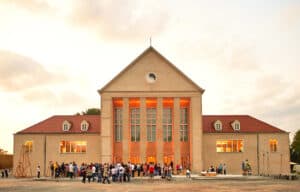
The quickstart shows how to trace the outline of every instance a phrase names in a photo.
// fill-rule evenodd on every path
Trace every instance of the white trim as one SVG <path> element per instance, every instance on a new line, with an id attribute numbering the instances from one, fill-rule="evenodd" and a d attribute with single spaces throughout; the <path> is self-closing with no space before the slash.
<path id="1" fill-rule="evenodd" d="M 71 128 L 71 123 L 69 121 L 65 120 L 64 122 L 63 120 L 62 127 L 62 131 L 66 132 L 70 130 Z"/>
<path id="2" fill-rule="evenodd" d="M 81 123 L 80 128 L 82 132 L 87 132 L 89 127 L 89 123 L 85 120 L 84 119 Z"/>
<path id="3" fill-rule="evenodd" d="M 157 78 L 157 74 L 153 72 L 148 72 L 146 75 L 146 79 L 148 83 L 152 83 L 156 82 Z"/>
<path id="4" fill-rule="evenodd" d="M 222 122 L 220 120 L 216 120 L 214 123 L 214 127 L 216 131 L 222 131 Z M 219 125 L 219 126 L 218 127 L 218 125 Z"/>
<path id="5" fill-rule="evenodd" d="M 240 131 L 241 129 L 241 125 L 239 121 L 238 120 L 234 120 L 231 124 L 232 127 L 234 131 Z"/>

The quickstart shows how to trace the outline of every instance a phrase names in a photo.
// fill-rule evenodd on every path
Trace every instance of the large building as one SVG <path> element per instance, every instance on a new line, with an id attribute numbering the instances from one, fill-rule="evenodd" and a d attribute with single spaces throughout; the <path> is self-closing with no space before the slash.
<path id="1" fill-rule="evenodd" d="M 66 116 L 54 116 L 19 132 L 14 135 L 14 170 L 19 164 L 23 155 L 25 145 L 30 161 L 31 169 L 35 170 L 37 164 L 41 165 L 42 174 L 46 174 L 49 161 L 66 162 L 74 161 L 78 163 L 85 162 L 123 162 L 142 163 L 146 162 L 182 164 L 184 168 L 188 166 L 195 172 L 199 172 L 213 165 L 215 166 L 226 162 L 228 174 L 241 174 L 241 162 L 247 159 L 251 163 L 253 174 L 289 174 L 289 134 L 286 132 L 264 122 L 247 115 L 202 115 L 202 95 L 205 91 L 186 76 L 158 52 L 153 47 L 149 47 L 111 81 L 98 91 L 101 97 L 101 116 L 82 115 Z"/>

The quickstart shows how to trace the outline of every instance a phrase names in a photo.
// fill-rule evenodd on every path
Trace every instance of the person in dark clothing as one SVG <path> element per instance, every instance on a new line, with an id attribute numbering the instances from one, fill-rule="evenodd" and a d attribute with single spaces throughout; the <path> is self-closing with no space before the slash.
<path id="1" fill-rule="evenodd" d="M 4 170 L 5 174 L 5 177 L 8 178 L 8 169 L 6 169 Z"/>
<path id="2" fill-rule="evenodd" d="M 85 183 L 86 181 L 86 166 L 83 164 L 82 163 L 81 170 L 82 182 Z"/>

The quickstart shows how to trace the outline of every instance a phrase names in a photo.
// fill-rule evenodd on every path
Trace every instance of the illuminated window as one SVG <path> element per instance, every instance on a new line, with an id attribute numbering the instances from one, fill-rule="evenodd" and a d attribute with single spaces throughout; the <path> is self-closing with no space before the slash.
<path id="1" fill-rule="evenodd" d="M 24 144 L 25 148 L 25 152 L 32 152 L 33 146 L 33 141 L 26 141 Z"/>
<path id="2" fill-rule="evenodd" d="M 131 108 L 130 111 L 130 120 L 131 124 L 130 122 L 131 128 L 131 141 L 135 142 L 140 141 L 140 109 L 138 108 Z"/>
<path id="3" fill-rule="evenodd" d="M 85 141 L 60 141 L 60 153 L 86 153 L 87 146 L 87 142 Z"/>
<path id="4" fill-rule="evenodd" d="M 172 98 L 166 98 L 164 99 L 163 100 L 163 141 L 167 142 L 171 142 L 172 141 L 172 137 L 173 119 L 173 106 L 174 102 Z"/>
<path id="5" fill-rule="evenodd" d="M 164 108 L 163 111 L 163 140 L 167 142 L 173 141 L 172 140 L 172 128 L 173 124 L 172 119 L 172 108 Z"/>
<path id="6" fill-rule="evenodd" d="M 123 109 L 122 111 L 123 104 L 123 100 L 118 98 L 114 98 L 116 99 L 113 99 L 113 103 L 114 109 L 113 113 L 114 117 L 113 123 L 114 129 L 114 139 L 117 143 L 118 142 L 122 141 L 122 137 L 123 119 Z"/>
<path id="7" fill-rule="evenodd" d="M 122 124 L 123 120 L 122 122 L 122 108 L 115 108 L 114 111 L 114 129 L 115 141 L 118 142 L 122 141 L 122 126 L 123 128 Z"/>
<path id="8" fill-rule="evenodd" d="M 278 141 L 275 139 L 270 139 L 269 141 L 270 151 L 273 152 L 277 152 Z"/>
<path id="9" fill-rule="evenodd" d="M 147 141 L 150 142 L 154 142 L 156 139 L 156 108 L 147 108 Z"/>
<path id="10" fill-rule="evenodd" d="M 188 141 L 188 108 L 181 108 L 180 111 L 180 141 Z"/>
<path id="11" fill-rule="evenodd" d="M 62 125 L 62 130 L 65 131 L 69 131 L 71 127 L 71 123 L 70 123 L 66 120 L 65 120 Z"/>
<path id="12" fill-rule="evenodd" d="M 140 100 L 137 98 L 131 98 L 129 99 L 130 117 L 130 125 L 131 131 L 130 129 L 131 135 L 131 140 L 132 142 L 136 142 L 140 141 L 140 106 Z"/>
<path id="13" fill-rule="evenodd" d="M 243 140 L 217 140 L 216 143 L 216 151 L 219 152 L 243 152 L 244 147 L 243 146 Z"/>
<path id="14" fill-rule="evenodd" d="M 135 164 L 141 163 L 140 162 L 140 160 L 138 156 L 131 156 L 130 159 L 130 163 Z"/>

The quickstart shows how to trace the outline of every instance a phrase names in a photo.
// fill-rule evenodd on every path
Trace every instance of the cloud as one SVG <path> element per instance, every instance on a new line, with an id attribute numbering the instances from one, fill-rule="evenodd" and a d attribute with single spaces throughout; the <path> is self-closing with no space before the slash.
<path id="1" fill-rule="evenodd" d="M 46 84 L 56 83 L 65 80 L 65 77 L 58 75 L 53 74 L 47 71 L 41 64 L 29 57 L 21 55 L 8 51 L 0 50 L 0 89 L 7 91 L 17 91 L 34 87 Z"/>
<path id="2" fill-rule="evenodd" d="M 299 3 L 297 4 L 288 5 L 283 8 L 282 9 L 280 13 L 280 30 L 290 31 L 291 30 L 298 27 L 299 29 L 300 24 L 299 20 L 300 16 L 300 5 Z"/>
<path id="3" fill-rule="evenodd" d="M 168 21 L 168 15 L 166 10 L 161 9 L 161 1 L 159 4 L 155 3 L 133 0 L 104 1 L 90 0 L 76 0 L 73 6 L 73 10 L 68 19 L 73 25 L 83 28 L 87 28 L 105 39 L 114 40 L 114 41 L 125 40 L 132 41 L 141 38 L 149 37 L 152 35 L 157 35 L 163 31 Z"/>
<path id="4" fill-rule="evenodd" d="M 13 5 L 26 10 L 33 13 L 42 13 L 47 12 L 53 9 L 54 8 L 50 6 L 47 1 L 35 0 L 2 0 L 1 3 L 4 3 Z"/>
<path id="5" fill-rule="evenodd" d="M 52 106 L 50 107 L 56 106 L 56 108 L 66 108 L 74 106 L 74 103 L 81 104 L 85 104 L 87 100 L 87 98 L 83 98 L 82 96 L 75 92 L 71 90 L 66 90 L 62 91 L 56 90 L 54 91 L 48 88 L 34 88 L 32 89 L 26 90 L 24 91 L 20 94 L 23 99 L 25 102 L 29 102 L 35 104 L 47 106 Z"/>

